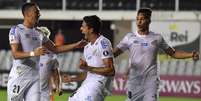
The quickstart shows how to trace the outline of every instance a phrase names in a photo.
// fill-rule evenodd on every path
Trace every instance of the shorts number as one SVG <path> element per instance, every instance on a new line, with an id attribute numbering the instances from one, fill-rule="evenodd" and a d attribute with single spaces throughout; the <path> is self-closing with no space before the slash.
<path id="1" fill-rule="evenodd" d="M 20 90 L 20 86 L 18 85 L 14 85 L 13 92 L 14 93 L 19 93 Z"/>

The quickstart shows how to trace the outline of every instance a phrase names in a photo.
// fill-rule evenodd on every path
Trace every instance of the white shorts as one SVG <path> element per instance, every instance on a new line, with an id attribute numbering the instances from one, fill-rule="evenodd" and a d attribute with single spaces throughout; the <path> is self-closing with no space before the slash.
<path id="1" fill-rule="evenodd" d="M 40 96 L 39 87 L 39 80 L 37 79 L 34 80 L 33 78 L 27 79 L 22 78 L 24 77 L 19 77 L 17 78 L 13 78 L 13 79 L 11 78 L 8 82 L 7 90 L 8 96 L 8 101 L 39 101 L 39 94 Z"/>
<path id="2" fill-rule="evenodd" d="M 128 88 L 127 95 L 127 100 L 125 101 L 157 101 L 158 99 L 159 94 L 158 90 L 159 84 L 159 79 L 158 79 L 155 77 L 154 77 L 150 79 L 143 82 L 144 83 L 139 83 L 140 81 L 133 82 L 133 84 L 130 84 L 130 87 L 133 86 L 131 87 L 133 88 Z"/>
<path id="3" fill-rule="evenodd" d="M 103 94 L 104 85 L 100 82 L 96 81 L 88 83 L 85 82 L 84 84 L 81 85 L 81 86 L 78 90 L 69 97 L 68 101 L 104 101 L 105 96 Z"/>

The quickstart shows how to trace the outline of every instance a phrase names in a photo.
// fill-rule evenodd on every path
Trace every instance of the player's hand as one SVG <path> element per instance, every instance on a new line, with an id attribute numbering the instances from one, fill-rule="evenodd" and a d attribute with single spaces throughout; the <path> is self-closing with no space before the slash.
<path id="1" fill-rule="evenodd" d="M 35 56 L 37 56 L 44 55 L 48 53 L 45 47 L 39 47 L 35 49 L 34 52 Z"/>
<path id="2" fill-rule="evenodd" d="M 76 48 L 83 48 L 88 42 L 87 41 L 82 39 L 82 40 L 77 42 L 76 44 Z"/>
<path id="3" fill-rule="evenodd" d="M 46 27 L 42 27 L 44 26 L 40 27 L 36 27 L 36 29 L 46 36 L 49 37 L 51 33 L 49 29 Z"/>
<path id="4" fill-rule="evenodd" d="M 197 60 L 199 60 L 199 52 L 198 51 L 194 51 L 192 52 L 193 56 L 192 54 L 192 59 L 196 61 Z"/>
<path id="5" fill-rule="evenodd" d="M 80 59 L 80 61 L 79 68 L 84 70 L 88 70 L 88 67 L 87 62 L 82 59 Z"/>
<path id="6" fill-rule="evenodd" d="M 63 74 L 62 76 L 62 80 L 64 83 L 68 83 L 71 82 L 71 76 L 66 74 Z"/>

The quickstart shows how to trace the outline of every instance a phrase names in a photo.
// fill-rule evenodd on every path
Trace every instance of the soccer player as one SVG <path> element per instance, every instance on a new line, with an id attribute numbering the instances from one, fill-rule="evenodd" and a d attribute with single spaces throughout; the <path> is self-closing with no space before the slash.
<path id="1" fill-rule="evenodd" d="M 151 15 L 152 11 L 149 9 L 145 8 L 138 10 L 136 19 L 137 31 L 135 32 L 127 33 L 126 35 L 120 42 L 114 50 L 114 56 L 117 56 L 124 52 L 125 50 L 129 50 L 129 58 L 130 62 L 129 66 L 128 83 L 127 88 L 128 86 L 127 93 L 127 101 L 157 101 L 158 94 L 159 78 L 158 70 L 157 65 L 157 53 L 159 49 L 159 48 L 165 51 L 166 53 L 174 58 L 181 59 L 189 58 L 193 58 L 195 60 L 199 59 L 199 53 L 194 51 L 189 53 L 187 52 L 176 50 L 168 45 L 160 34 L 156 33 L 153 32 L 149 30 L 149 26 L 151 22 Z"/>
<path id="2" fill-rule="evenodd" d="M 84 59 L 80 59 L 80 67 L 83 71 L 83 73 L 76 77 L 72 77 L 64 76 L 64 82 L 74 81 L 78 80 L 82 80 L 85 79 L 82 84 L 75 93 L 74 93 L 69 97 L 68 101 L 104 101 L 105 95 L 103 92 L 105 88 L 106 82 L 112 78 L 114 76 L 115 72 L 114 68 L 113 59 L 112 47 L 110 41 L 106 38 L 100 34 L 101 21 L 99 17 L 93 15 L 91 16 L 85 16 L 83 19 L 82 25 L 80 29 L 85 35 L 85 39 L 89 42 L 84 48 Z"/>
<path id="3" fill-rule="evenodd" d="M 60 46 L 59 47 L 55 46 L 54 45 L 50 40 L 35 28 L 37 26 L 39 19 L 40 15 L 40 11 L 38 6 L 34 3 L 25 3 L 22 7 L 22 12 L 24 19 L 23 23 L 12 27 L 10 30 L 9 35 L 9 40 L 11 48 L 11 51 L 14 58 L 12 68 L 9 75 L 9 78 L 7 86 L 8 100 L 9 101 L 40 101 L 39 82 L 39 74 L 38 70 L 39 66 L 39 56 L 47 53 L 46 48 L 51 51 L 55 53 L 59 53 L 68 51 L 72 49 L 77 48 L 83 47 L 85 43 L 82 41 L 77 42 L 72 44 Z"/>
<path id="4" fill-rule="evenodd" d="M 59 62 L 58 62 L 56 54 L 55 54 L 50 51 L 48 51 L 48 54 L 42 55 L 40 57 L 39 66 L 39 70 L 40 86 L 40 101 L 50 101 L 50 96 L 52 96 L 54 95 L 52 94 L 56 92 L 61 93 L 61 85 L 60 87 L 61 79 L 59 69 Z M 49 37 L 51 33 L 47 27 L 37 27 L 37 31 L 38 30 L 43 34 L 49 38 Z"/>

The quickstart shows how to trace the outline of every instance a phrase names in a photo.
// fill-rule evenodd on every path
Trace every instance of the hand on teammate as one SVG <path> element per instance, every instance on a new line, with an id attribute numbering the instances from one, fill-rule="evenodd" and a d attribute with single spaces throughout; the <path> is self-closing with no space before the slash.
<path id="1" fill-rule="evenodd" d="M 192 52 L 193 56 L 192 54 L 192 59 L 196 61 L 197 60 L 199 60 L 199 52 L 198 51 L 194 51 Z"/>
<path id="2" fill-rule="evenodd" d="M 35 49 L 34 50 L 34 55 L 37 56 L 44 55 L 48 53 L 48 52 L 45 47 L 39 47 Z"/>
<path id="3" fill-rule="evenodd" d="M 77 42 L 76 44 L 76 48 L 83 48 L 88 42 L 87 41 L 82 39 L 82 40 Z"/>

